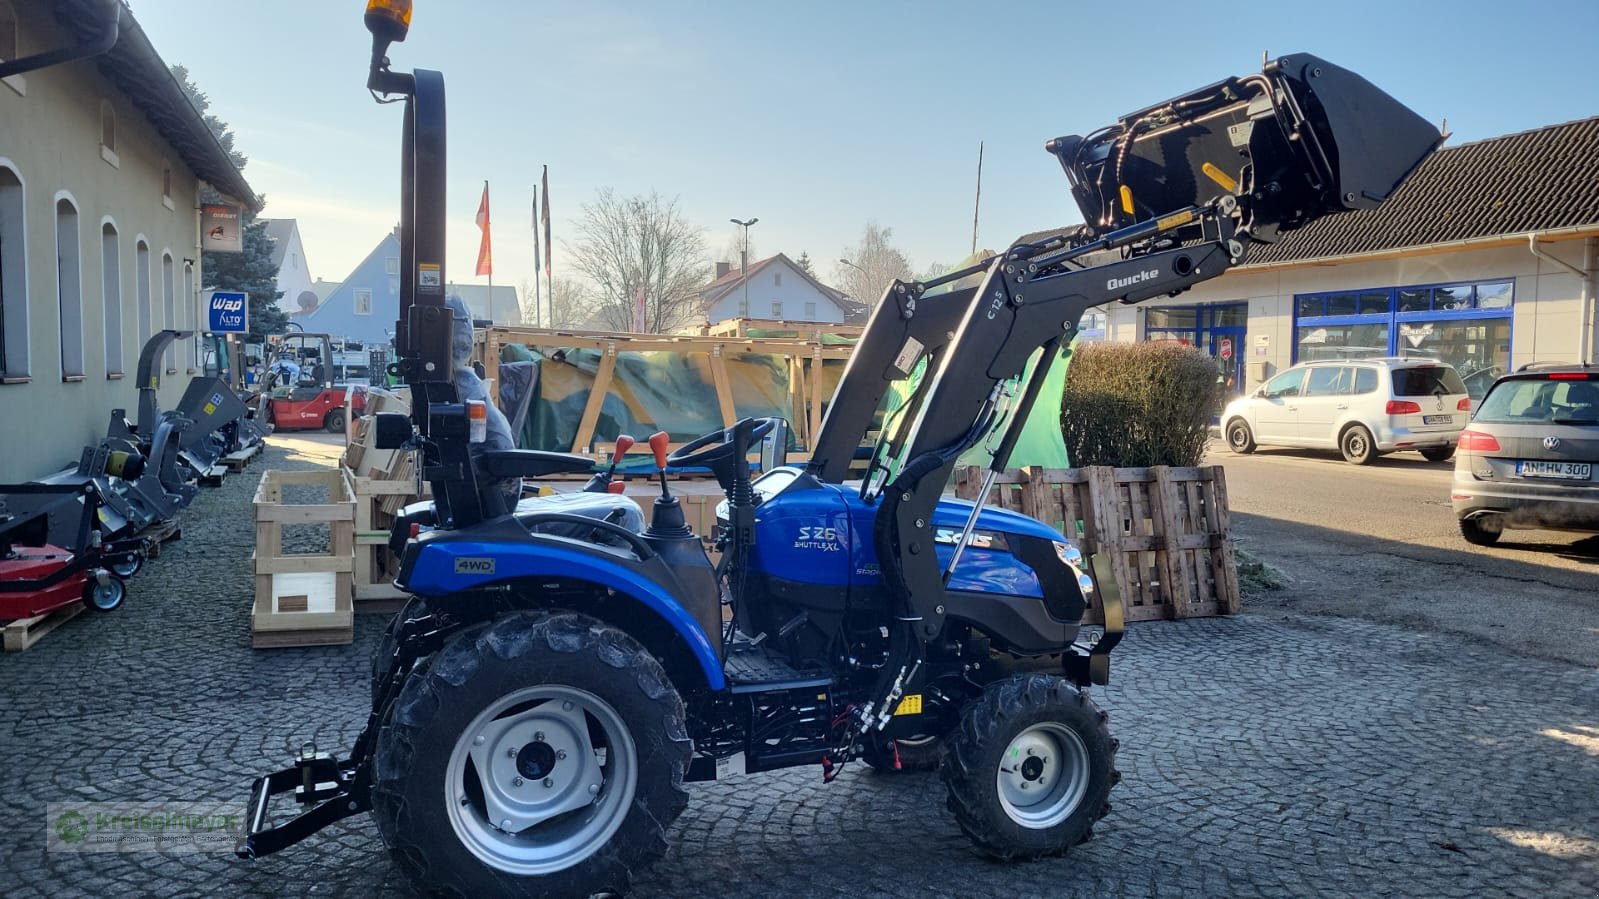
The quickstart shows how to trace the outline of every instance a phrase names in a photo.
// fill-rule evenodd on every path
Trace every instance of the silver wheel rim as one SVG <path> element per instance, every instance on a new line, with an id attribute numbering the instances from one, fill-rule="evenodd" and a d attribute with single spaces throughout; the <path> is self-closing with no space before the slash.
<path id="1" fill-rule="evenodd" d="M 517 690 L 498 699 L 477 716 L 458 738 L 446 772 L 444 800 L 451 825 L 463 845 L 486 866 L 518 875 L 542 875 L 564 870 L 585 860 L 609 841 L 626 817 L 637 789 L 637 750 L 628 727 L 610 705 L 592 693 L 568 686 L 543 685 Z"/>
<path id="2" fill-rule="evenodd" d="M 1246 445 L 1248 440 L 1246 430 L 1240 426 L 1235 426 L 1229 431 L 1232 446 L 1240 449 Z"/>
<path id="3" fill-rule="evenodd" d="M 113 579 L 101 584 L 96 584 L 91 593 L 91 600 L 96 607 L 103 610 L 108 610 L 114 608 L 121 602 L 123 587 L 120 581 Z"/>
<path id="4" fill-rule="evenodd" d="M 1062 823 L 1080 806 L 1088 790 L 1091 769 L 1087 747 L 1075 730 L 1059 722 L 1045 722 L 1030 727 L 1014 738 L 1004 752 L 997 774 L 998 797 L 1005 814 L 1018 824 L 1028 829 L 1046 829 Z"/>
<path id="5" fill-rule="evenodd" d="M 142 560 L 136 557 L 132 557 L 120 563 L 114 563 L 109 567 L 113 573 L 123 578 L 128 578 L 133 576 L 137 571 Z"/>
<path id="6" fill-rule="evenodd" d="M 1365 455 L 1367 451 L 1367 442 L 1363 433 L 1359 431 L 1354 431 L 1350 433 L 1347 441 L 1347 445 L 1351 456 L 1360 457 Z"/>

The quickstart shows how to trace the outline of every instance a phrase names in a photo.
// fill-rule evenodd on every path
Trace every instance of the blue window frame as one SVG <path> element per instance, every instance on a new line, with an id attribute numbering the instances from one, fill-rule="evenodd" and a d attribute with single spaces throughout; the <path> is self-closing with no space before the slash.
<path id="1" fill-rule="evenodd" d="M 1293 362 L 1333 358 L 1417 355 L 1436 357 L 1457 367 L 1473 397 L 1480 397 L 1498 374 L 1509 370 L 1514 293 L 1514 279 L 1502 278 L 1473 281 L 1336 291 L 1295 296 Z"/>

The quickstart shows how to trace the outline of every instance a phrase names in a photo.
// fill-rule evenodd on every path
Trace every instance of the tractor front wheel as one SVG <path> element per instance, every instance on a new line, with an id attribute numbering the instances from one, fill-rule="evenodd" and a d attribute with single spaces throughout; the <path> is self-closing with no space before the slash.
<path id="1" fill-rule="evenodd" d="M 687 805 L 682 783 L 691 752 L 682 700 L 656 659 L 628 634 L 589 617 L 570 613 L 515 613 L 455 635 L 410 678 L 390 710 L 375 747 L 373 815 L 394 859 L 423 893 L 462 896 L 560 896 L 626 892 L 630 876 L 666 852 L 666 830 Z"/>
<path id="2" fill-rule="evenodd" d="M 1065 852 L 1090 836 L 1093 823 L 1109 811 L 1108 793 L 1120 776 L 1113 766 L 1117 743 L 1109 734 L 1106 715 L 1079 689 L 1061 677 L 1042 674 L 1021 674 L 994 681 L 966 710 L 951 740 L 942 773 L 949 791 L 948 804 L 962 830 L 983 854 L 997 859 L 1032 858 Z"/>
<path id="3" fill-rule="evenodd" d="M 324 428 L 327 432 L 334 433 L 342 433 L 345 429 L 346 414 L 344 408 L 338 408 L 329 411 L 326 415 L 324 421 Z"/>

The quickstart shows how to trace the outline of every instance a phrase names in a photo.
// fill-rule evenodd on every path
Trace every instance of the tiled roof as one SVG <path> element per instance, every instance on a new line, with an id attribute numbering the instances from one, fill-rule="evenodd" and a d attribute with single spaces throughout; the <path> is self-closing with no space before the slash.
<path id="1" fill-rule="evenodd" d="M 748 277 L 753 278 L 763 269 L 780 260 L 789 268 L 811 284 L 816 290 L 842 308 L 843 292 L 822 283 L 783 253 L 779 253 L 773 256 L 751 263 L 748 268 Z M 739 270 L 733 270 L 700 289 L 704 306 L 709 307 L 730 293 L 745 281 Z"/>
<path id="2" fill-rule="evenodd" d="M 1599 116 L 1441 149 L 1428 158 L 1388 202 L 1374 210 L 1360 210 L 1324 217 L 1268 246 L 1257 246 L 1250 254 L 1250 264 L 1277 263 L 1381 251 L 1588 225 L 1599 225 Z"/>
<path id="3" fill-rule="evenodd" d="M 1391 199 L 1376 210 L 1359 210 L 1327 216 L 1272 243 L 1253 245 L 1246 265 L 1282 264 L 1583 226 L 1599 227 L 1599 116 L 1440 149 L 1427 159 Z M 1064 226 L 1028 234 L 1020 240 L 1031 242 L 1072 230 L 1078 226 Z"/>

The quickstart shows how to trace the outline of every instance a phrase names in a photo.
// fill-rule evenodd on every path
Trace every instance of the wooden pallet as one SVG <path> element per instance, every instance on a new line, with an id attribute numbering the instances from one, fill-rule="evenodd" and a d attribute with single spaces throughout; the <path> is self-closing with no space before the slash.
<path id="1" fill-rule="evenodd" d="M 251 462 L 261 455 L 264 449 L 264 442 L 259 442 L 221 457 L 219 464 L 224 465 L 231 472 L 240 472 Z"/>
<path id="2" fill-rule="evenodd" d="M 1219 466 L 1199 468 L 1158 466 L 1150 468 L 1017 469 L 1004 471 L 996 479 L 987 504 L 1024 513 L 1056 528 L 1088 554 L 1107 553 L 1126 607 L 1127 620 L 1175 619 L 1237 613 L 1240 605 L 1224 474 Z M 985 473 L 979 468 L 961 468 L 956 473 L 956 496 L 975 500 Z M 1091 606 L 1086 622 L 1101 623 L 1101 610 Z"/>
<path id="3" fill-rule="evenodd" d="M 353 570 L 355 502 L 339 470 L 283 471 L 267 470 L 255 495 L 256 548 L 252 558 L 256 587 L 251 619 L 254 646 L 258 648 L 347 644 L 353 641 L 352 574 Z M 329 553 L 284 553 L 282 527 L 299 524 L 323 525 L 328 529 Z M 283 488 L 288 485 L 316 485 L 327 489 L 328 503 L 284 503 Z"/>
<path id="4" fill-rule="evenodd" d="M 155 522 L 136 535 L 144 541 L 146 549 L 146 557 L 150 559 L 158 558 L 161 554 L 163 545 L 168 542 L 181 539 L 182 533 L 181 526 L 175 518 L 164 521 Z"/>
<path id="5" fill-rule="evenodd" d="M 201 485 L 211 487 L 220 487 L 230 470 L 225 464 L 219 462 L 210 467 L 206 472 L 201 473 L 198 479 Z"/>
<path id="6" fill-rule="evenodd" d="M 5 652 L 18 652 L 28 650 L 43 637 L 84 611 L 86 607 L 81 601 L 39 616 L 15 620 L 4 625 L 0 638 Z"/>

